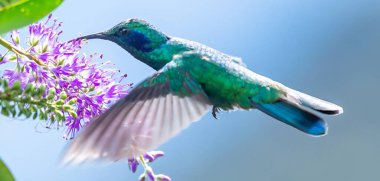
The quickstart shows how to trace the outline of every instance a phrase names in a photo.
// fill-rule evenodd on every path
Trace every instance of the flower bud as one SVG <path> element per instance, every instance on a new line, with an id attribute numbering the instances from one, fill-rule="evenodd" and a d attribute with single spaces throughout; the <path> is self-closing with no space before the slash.
<path id="1" fill-rule="evenodd" d="M 64 115 L 63 114 L 60 110 L 56 110 L 55 113 L 57 116 L 57 117 L 59 120 L 63 118 Z"/>
<path id="2" fill-rule="evenodd" d="M 49 100 L 50 100 L 54 99 L 56 92 L 57 91 L 53 88 L 50 88 L 48 92 L 48 94 L 46 98 Z"/>
<path id="3" fill-rule="evenodd" d="M 149 178 L 151 181 L 156 181 L 156 175 L 154 173 L 152 168 L 148 166 L 146 168 L 146 174 Z"/>
<path id="4" fill-rule="evenodd" d="M 3 115 L 8 117 L 10 114 L 9 115 L 9 110 L 4 107 L 1 109 L 1 114 L 3 114 Z"/>
<path id="5" fill-rule="evenodd" d="M 46 90 L 46 86 L 44 85 L 40 85 L 42 86 L 39 86 L 36 93 L 38 96 L 42 96 L 45 92 Z"/>
<path id="6" fill-rule="evenodd" d="M 158 158 L 164 156 L 164 152 L 160 151 L 152 151 L 144 154 L 144 158 L 148 160 L 148 162 L 152 162 L 156 160 Z"/>
<path id="7" fill-rule="evenodd" d="M 74 118 L 76 118 L 77 117 L 77 113 L 73 111 L 69 111 L 69 114 Z"/>
<path id="8" fill-rule="evenodd" d="M 67 104 L 72 105 L 76 103 L 77 102 L 77 98 L 73 98 L 69 100 Z"/>
<path id="9" fill-rule="evenodd" d="M 13 84 L 12 86 L 12 90 L 21 90 L 21 85 L 20 81 L 16 80 Z"/>
<path id="10" fill-rule="evenodd" d="M 55 104 L 58 105 L 63 105 L 64 103 L 64 101 L 60 99 L 61 100 L 56 101 Z"/>
<path id="11" fill-rule="evenodd" d="M 32 47 L 36 46 L 39 42 L 39 39 L 35 38 L 36 37 L 31 37 L 30 39 L 30 43 L 31 47 Z"/>
<path id="12" fill-rule="evenodd" d="M 63 105 L 62 108 L 66 111 L 72 110 L 72 106 L 68 105 Z"/>
<path id="13" fill-rule="evenodd" d="M 139 164 L 137 160 L 135 159 L 129 159 L 128 162 L 129 167 L 132 172 L 135 173 Z"/>
<path id="14" fill-rule="evenodd" d="M 12 40 L 15 45 L 19 45 L 20 41 L 19 32 L 17 31 L 12 31 L 11 36 Z"/>
<path id="15" fill-rule="evenodd" d="M 32 84 L 27 84 L 26 88 L 25 89 L 25 94 L 30 94 L 34 89 L 34 85 Z"/>
<path id="16" fill-rule="evenodd" d="M 171 178 L 167 176 L 162 174 L 158 174 L 157 176 L 156 174 L 156 180 L 159 181 L 171 181 Z"/>
<path id="17" fill-rule="evenodd" d="M 4 89 L 8 88 L 8 81 L 4 79 L 3 80 L 2 84 Z"/>
<path id="18" fill-rule="evenodd" d="M 62 91 L 60 94 L 60 99 L 65 100 L 67 97 L 67 95 L 65 91 Z"/>
<path id="19" fill-rule="evenodd" d="M 146 174 L 144 173 L 140 175 L 139 180 L 140 181 L 145 181 L 146 177 Z"/>

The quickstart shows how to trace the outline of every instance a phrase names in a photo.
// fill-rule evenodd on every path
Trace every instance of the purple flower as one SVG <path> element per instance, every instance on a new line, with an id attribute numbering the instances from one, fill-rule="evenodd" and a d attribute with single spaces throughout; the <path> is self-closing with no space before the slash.
<path id="1" fill-rule="evenodd" d="M 29 43 L 32 47 L 37 45 L 42 37 L 47 34 L 45 33 L 50 30 L 47 30 L 44 25 L 39 23 L 40 24 L 34 24 L 29 26 L 29 35 L 30 33 Z"/>
<path id="2" fill-rule="evenodd" d="M 160 151 L 152 151 L 144 154 L 144 158 L 148 160 L 148 162 L 152 162 L 156 160 L 158 158 L 164 156 L 164 152 Z"/>
<path id="3" fill-rule="evenodd" d="M 59 94 L 64 91 L 67 95 L 67 101 L 74 98 L 77 100 L 74 106 L 74 114 L 62 110 L 65 120 L 65 124 L 57 123 L 57 126 L 65 125 L 67 130 L 66 138 L 71 138 L 85 125 L 105 111 L 110 103 L 128 94 L 129 84 L 124 85 L 115 80 L 122 76 L 117 76 L 118 71 L 111 69 L 105 69 L 104 67 L 107 63 L 99 63 L 95 60 L 100 58 L 96 54 L 89 56 L 84 56 L 79 53 L 83 43 L 80 39 L 70 42 L 60 42 L 59 37 L 62 33 L 60 29 L 61 25 L 56 19 L 51 24 L 51 14 L 46 22 L 33 24 L 29 26 L 29 39 L 27 47 L 22 48 L 35 57 L 36 57 L 49 67 L 37 65 L 34 61 L 22 56 L 18 56 L 14 61 L 17 65 L 16 69 L 4 71 L 3 77 L 9 80 L 10 84 L 18 80 L 24 88 L 27 83 L 38 85 L 45 85 L 47 89 L 54 88 L 57 92 L 55 100 L 59 99 Z M 12 42 L 16 46 L 20 46 L 19 31 L 13 31 L 11 35 Z M 3 57 L 1 63 L 9 62 L 8 55 Z M 57 113 L 50 113 L 50 117 Z M 101 59 L 104 56 L 100 55 Z"/>
<path id="4" fill-rule="evenodd" d="M 128 75 L 118 76 L 119 71 L 111 68 L 111 62 L 98 63 L 97 59 L 103 59 L 103 54 L 99 55 L 95 54 L 88 56 L 81 55 L 80 51 L 83 44 L 82 40 L 76 40 L 68 42 L 59 42 L 59 36 L 63 33 L 60 29 L 62 23 L 55 20 L 51 23 L 51 16 L 50 14 L 46 22 L 33 24 L 29 26 L 29 40 L 26 47 L 21 48 L 20 41 L 19 32 L 14 30 L 11 34 L 11 40 L 14 46 L 26 51 L 26 53 L 35 57 L 41 62 L 37 63 L 27 57 L 13 54 L 0 55 L 0 64 L 11 62 L 17 65 L 15 69 L 8 69 L 3 72 L 3 78 L 7 79 L 11 85 L 18 80 L 24 89 L 28 83 L 37 86 L 45 85 L 46 89 L 45 95 L 51 95 L 51 90 L 55 91 L 53 100 L 58 101 L 63 101 L 61 105 L 65 104 L 74 105 L 68 109 L 63 107 L 48 113 L 50 120 L 46 123 L 50 126 L 55 125 L 58 127 L 65 126 L 67 131 L 64 137 L 68 139 L 73 138 L 78 131 L 85 125 L 91 123 L 92 120 L 100 115 L 109 108 L 110 103 L 114 102 L 128 94 L 128 90 L 133 84 L 123 84 L 119 83 Z M 165 154 L 160 151 L 153 151 L 129 160 L 128 161 L 129 168 L 133 173 L 137 171 L 138 166 L 142 165 L 144 169 L 144 173 L 140 176 L 139 180 L 143 181 L 147 178 L 152 181 L 171 181 L 169 177 L 161 174 L 155 175 L 153 170 L 148 164 Z M 57 122 L 56 117 L 62 118 Z"/>
<path id="5" fill-rule="evenodd" d="M 30 79 L 30 75 L 24 72 L 22 72 L 11 70 L 4 70 L 3 77 L 8 80 L 10 81 L 8 82 L 10 86 L 16 81 L 20 81 L 22 89 L 23 87 L 24 89 L 27 83 L 28 83 Z"/>
<path id="6" fill-rule="evenodd" d="M 145 153 L 143 156 L 143 158 L 140 158 L 141 165 L 142 165 L 145 171 L 140 175 L 139 180 L 144 181 L 147 179 L 145 178 L 149 178 L 150 181 L 171 181 L 171 178 L 167 176 L 162 174 L 158 174 L 156 175 L 153 170 L 148 164 L 153 162 L 158 158 L 164 156 L 164 152 L 160 151 L 150 151 L 152 152 Z M 135 172 L 137 167 L 138 167 L 139 163 L 136 158 L 134 159 L 129 159 L 128 161 L 130 168 L 133 171 L 131 172 Z"/>
<path id="7" fill-rule="evenodd" d="M 9 61 L 8 58 L 8 56 L 0 54 L 0 65 L 5 63 Z"/>
<path id="8" fill-rule="evenodd" d="M 129 159 L 128 162 L 129 167 L 132 172 L 135 173 L 139 164 L 137 160 L 133 158 L 134 159 Z"/>
<path id="9" fill-rule="evenodd" d="M 165 175 L 161 174 L 154 174 L 154 172 L 152 168 L 148 166 L 147 165 L 145 169 L 145 173 L 144 173 L 140 176 L 140 180 L 142 178 L 144 181 L 146 177 L 150 179 L 150 181 L 171 181 L 171 178 Z"/>
<path id="10" fill-rule="evenodd" d="M 151 181 L 156 181 L 156 177 L 154 173 L 152 168 L 148 166 L 146 169 L 146 174 Z"/>

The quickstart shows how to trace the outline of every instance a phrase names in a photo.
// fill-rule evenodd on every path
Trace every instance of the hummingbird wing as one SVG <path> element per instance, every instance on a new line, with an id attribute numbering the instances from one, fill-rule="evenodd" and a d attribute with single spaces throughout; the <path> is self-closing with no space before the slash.
<path id="1" fill-rule="evenodd" d="M 66 153 L 63 162 L 66 164 L 76 164 L 98 159 L 103 160 L 116 161 L 122 159 L 133 158 L 157 147 L 203 116 L 210 109 L 210 102 L 200 85 L 196 82 L 183 70 L 173 61 L 152 76 L 146 79 L 131 91 L 129 95 L 115 103 L 110 109 L 91 123 L 73 140 Z"/>

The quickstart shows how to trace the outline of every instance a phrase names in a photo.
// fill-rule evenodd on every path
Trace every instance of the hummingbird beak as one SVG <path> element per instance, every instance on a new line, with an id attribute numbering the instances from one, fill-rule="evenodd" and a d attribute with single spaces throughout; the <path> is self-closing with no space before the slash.
<path id="1" fill-rule="evenodd" d="M 68 42 L 68 43 L 79 40 L 83 40 L 98 39 L 110 40 L 110 37 L 105 34 L 106 33 L 101 32 L 100 33 L 92 34 L 84 36 L 79 37 L 71 40 L 69 41 Z"/>
<path id="2" fill-rule="evenodd" d="M 109 38 L 105 33 L 101 32 L 101 33 L 92 34 L 76 38 L 78 39 L 82 39 L 80 40 L 86 39 L 84 40 L 97 39 L 102 39 L 109 40 Z"/>

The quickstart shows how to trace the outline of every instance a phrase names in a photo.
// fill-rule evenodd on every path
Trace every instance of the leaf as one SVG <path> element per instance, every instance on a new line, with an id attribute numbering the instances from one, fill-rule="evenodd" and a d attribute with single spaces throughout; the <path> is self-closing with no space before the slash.
<path id="1" fill-rule="evenodd" d="M 2 161 L 0 158 L 0 181 L 13 181 L 15 180 L 13 176 L 9 170 L 6 166 Z"/>
<path id="2" fill-rule="evenodd" d="M 64 0 L 0 0 L 0 34 L 5 33 L 14 29 L 20 28 L 27 25 L 37 21 L 42 18 L 48 14 L 61 4 Z"/>
<path id="3" fill-rule="evenodd" d="M 6 107 L 2 107 L 1 110 L 1 114 L 8 117 L 10 115 L 9 111 Z"/>

